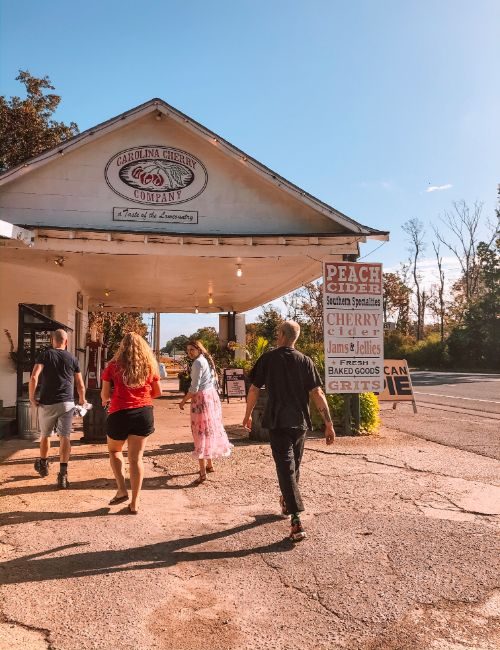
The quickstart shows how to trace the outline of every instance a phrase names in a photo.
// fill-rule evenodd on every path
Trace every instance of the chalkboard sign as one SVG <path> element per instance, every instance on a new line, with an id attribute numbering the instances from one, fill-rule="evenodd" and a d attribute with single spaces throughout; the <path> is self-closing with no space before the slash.
<path id="1" fill-rule="evenodd" d="M 229 401 L 230 397 L 246 398 L 246 392 L 244 372 L 243 369 L 231 368 L 226 368 L 224 371 L 223 396 Z"/>

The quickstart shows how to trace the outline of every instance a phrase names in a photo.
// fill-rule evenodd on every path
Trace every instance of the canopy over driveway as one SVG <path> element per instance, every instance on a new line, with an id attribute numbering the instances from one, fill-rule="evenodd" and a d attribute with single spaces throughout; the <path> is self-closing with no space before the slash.
<path id="1" fill-rule="evenodd" d="M 85 296 L 87 308 L 123 311 L 191 312 L 197 307 L 200 312 L 247 311 L 321 276 L 321 261 L 359 255 L 359 244 L 369 238 L 386 239 L 388 234 L 362 225 L 316 199 L 193 120 L 156 98 L 138 107 L 93 128 L 0 177 L 0 219 L 34 233 L 31 247 L 18 239 L 4 239 L 0 262 L 31 268 L 32 274 L 50 269 L 61 277 L 70 276 Z"/>

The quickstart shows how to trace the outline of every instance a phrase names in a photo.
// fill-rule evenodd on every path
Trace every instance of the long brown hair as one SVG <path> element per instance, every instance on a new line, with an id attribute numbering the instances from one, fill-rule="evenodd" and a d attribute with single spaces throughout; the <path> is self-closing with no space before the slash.
<path id="1" fill-rule="evenodd" d="M 113 359 L 118 365 L 122 371 L 124 384 L 131 388 L 136 388 L 144 385 L 149 377 L 158 373 L 158 364 L 150 347 L 144 338 L 137 333 L 131 332 L 124 336 Z"/>
<path id="2" fill-rule="evenodd" d="M 188 345 L 189 346 L 193 347 L 199 351 L 207 360 L 212 371 L 216 374 L 216 369 L 214 360 L 205 347 L 201 340 L 197 340 L 191 339 L 186 345 L 186 349 Z"/>

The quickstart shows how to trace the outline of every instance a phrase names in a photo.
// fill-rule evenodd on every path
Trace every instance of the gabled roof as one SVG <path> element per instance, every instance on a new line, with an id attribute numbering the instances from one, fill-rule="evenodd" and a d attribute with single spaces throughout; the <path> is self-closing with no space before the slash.
<path id="1" fill-rule="evenodd" d="M 120 129 L 124 122 L 128 123 L 138 120 L 151 113 L 168 116 L 213 144 L 219 145 L 225 153 L 248 165 L 259 175 L 293 196 L 298 200 L 345 227 L 347 231 L 373 239 L 387 240 L 389 232 L 378 230 L 362 225 L 284 178 L 255 159 L 180 111 L 158 98 L 155 98 L 83 132 L 47 151 L 0 175 L 0 187 L 45 165 L 64 153 L 73 151 L 84 145 L 112 132 Z"/>

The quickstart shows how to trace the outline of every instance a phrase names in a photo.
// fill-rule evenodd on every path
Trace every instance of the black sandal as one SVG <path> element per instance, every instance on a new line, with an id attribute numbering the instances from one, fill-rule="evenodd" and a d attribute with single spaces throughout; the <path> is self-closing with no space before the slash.
<path id="1" fill-rule="evenodd" d="M 128 500 L 128 494 L 125 495 L 113 497 L 109 502 L 109 505 L 114 505 L 122 503 Z"/>

